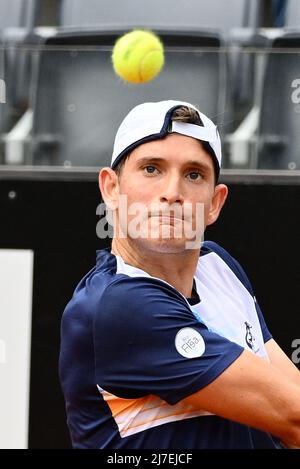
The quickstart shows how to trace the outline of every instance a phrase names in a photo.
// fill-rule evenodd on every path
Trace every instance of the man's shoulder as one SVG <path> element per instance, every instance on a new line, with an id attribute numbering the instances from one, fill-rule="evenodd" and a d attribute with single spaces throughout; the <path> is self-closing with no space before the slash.
<path id="1" fill-rule="evenodd" d="M 201 246 L 200 257 L 204 256 L 210 253 L 213 253 L 217 255 L 219 260 L 221 259 L 221 262 L 224 262 L 227 266 L 250 293 L 253 297 L 253 289 L 250 281 L 244 269 L 238 261 L 224 248 L 215 242 L 213 241 L 204 241 Z"/>
<path id="2" fill-rule="evenodd" d="M 179 292 L 169 285 L 159 279 L 148 277 L 128 277 L 124 276 L 120 277 L 117 276 L 104 290 L 94 317 L 94 326 L 97 330 L 108 331 L 113 329 L 117 333 L 123 334 L 125 330 L 135 334 L 146 334 L 150 331 L 157 330 L 161 327 L 166 327 L 175 322 L 173 321 L 193 320 L 194 318 L 186 300 Z"/>
<path id="3" fill-rule="evenodd" d="M 237 260 L 223 247 L 217 243 L 213 241 L 207 240 L 209 241 L 204 241 L 201 246 L 200 254 L 200 258 L 202 258 L 207 255 L 211 254 L 215 254 L 225 262 L 232 270 L 236 270 L 236 269 L 241 267 Z"/>
<path id="4" fill-rule="evenodd" d="M 95 270 L 79 284 L 65 310 L 64 315 L 78 316 L 87 320 L 99 312 L 115 316 L 122 315 L 129 311 L 152 310 L 154 306 L 163 309 L 168 304 L 180 304 L 186 307 L 186 303 L 183 297 L 177 290 L 167 283 L 160 279 L 146 276 L 131 276 L 124 274 L 106 275 Z"/>
<path id="5" fill-rule="evenodd" d="M 210 253 L 214 253 L 218 255 L 223 258 L 232 258 L 231 254 L 224 248 L 219 244 L 215 242 L 210 240 L 205 240 L 201 245 L 200 255 L 201 257 L 206 255 Z"/>
<path id="6" fill-rule="evenodd" d="M 133 276 L 133 277 L 123 274 L 116 274 L 110 283 L 108 283 L 102 293 L 101 298 L 101 303 L 111 308 L 112 303 L 116 306 L 123 308 L 127 305 L 140 307 L 141 305 L 152 304 L 162 301 L 177 301 L 185 303 L 185 301 L 180 293 L 176 289 L 166 282 L 158 278 L 145 276 Z"/>

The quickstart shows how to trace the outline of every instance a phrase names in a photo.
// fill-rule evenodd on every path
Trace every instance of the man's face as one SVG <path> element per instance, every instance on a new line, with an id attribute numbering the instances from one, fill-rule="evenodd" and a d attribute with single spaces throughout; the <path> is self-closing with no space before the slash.
<path id="1" fill-rule="evenodd" d="M 157 140 L 143 144 L 134 149 L 124 164 L 118 181 L 119 203 L 117 211 L 118 222 L 123 228 L 123 234 L 128 235 L 131 241 L 148 250 L 167 253 L 179 253 L 189 248 L 190 244 L 196 238 L 199 242 L 207 224 L 210 224 L 210 212 L 215 191 L 214 178 L 214 166 L 211 157 L 204 149 L 199 141 L 193 138 L 177 134 L 171 134 L 163 139 Z"/>

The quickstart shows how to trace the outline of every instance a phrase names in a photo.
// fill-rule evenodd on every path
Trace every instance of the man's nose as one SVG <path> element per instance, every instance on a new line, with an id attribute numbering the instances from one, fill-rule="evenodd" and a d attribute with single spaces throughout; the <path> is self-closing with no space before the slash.
<path id="1" fill-rule="evenodd" d="M 169 175 L 162 183 L 162 187 L 160 199 L 161 202 L 166 202 L 170 204 L 178 203 L 183 204 L 184 200 L 184 198 L 182 190 L 182 184 L 181 177 L 180 179 L 179 175 L 176 175 L 172 174 L 174 175 Z"/>

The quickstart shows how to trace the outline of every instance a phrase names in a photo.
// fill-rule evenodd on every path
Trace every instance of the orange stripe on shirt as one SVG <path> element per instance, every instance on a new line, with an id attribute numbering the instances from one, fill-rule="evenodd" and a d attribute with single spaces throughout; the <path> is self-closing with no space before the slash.
<path id="1" fill-rule="evenodd" d="M 135 399 L 126 399 L 118 397 L 98 387 L 103 398 L 109 406 L 113 417 L 118 426 L 121 437 L 128 436 L 162 424 L 174 421 L 211 414 L 205 411 L 197 411 L 192 407 L 181 404 L 180 402 L 174 405 L 170 405 L 158 397 L 151 395 Z"/>

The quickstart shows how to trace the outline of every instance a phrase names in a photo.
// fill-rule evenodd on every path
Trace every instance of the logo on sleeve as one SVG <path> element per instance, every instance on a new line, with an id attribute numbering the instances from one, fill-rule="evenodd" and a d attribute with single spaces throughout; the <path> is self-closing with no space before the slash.
<path id="1" fill-rule="evenodd" d="M 244 323 L 246 327 L 245 340 L 249 348 L 255 353 L 256 353 L 259 351 L 259 347 L 256 347 L 255 344 L 255 339 L 253 334 L 251 330 L 252 328 L 252 326 L 247 322 Z"/>
<path id="2" fill-rule="evenodd" d="M 175 346 L 179 354 L 187 358 L 194 358 L 202 356 L 205 350 L 205 343 L 200 333 L 196 330 L 192 328 L 187 327 L 180 330 L 178 332 L 175 339 Z"/>

